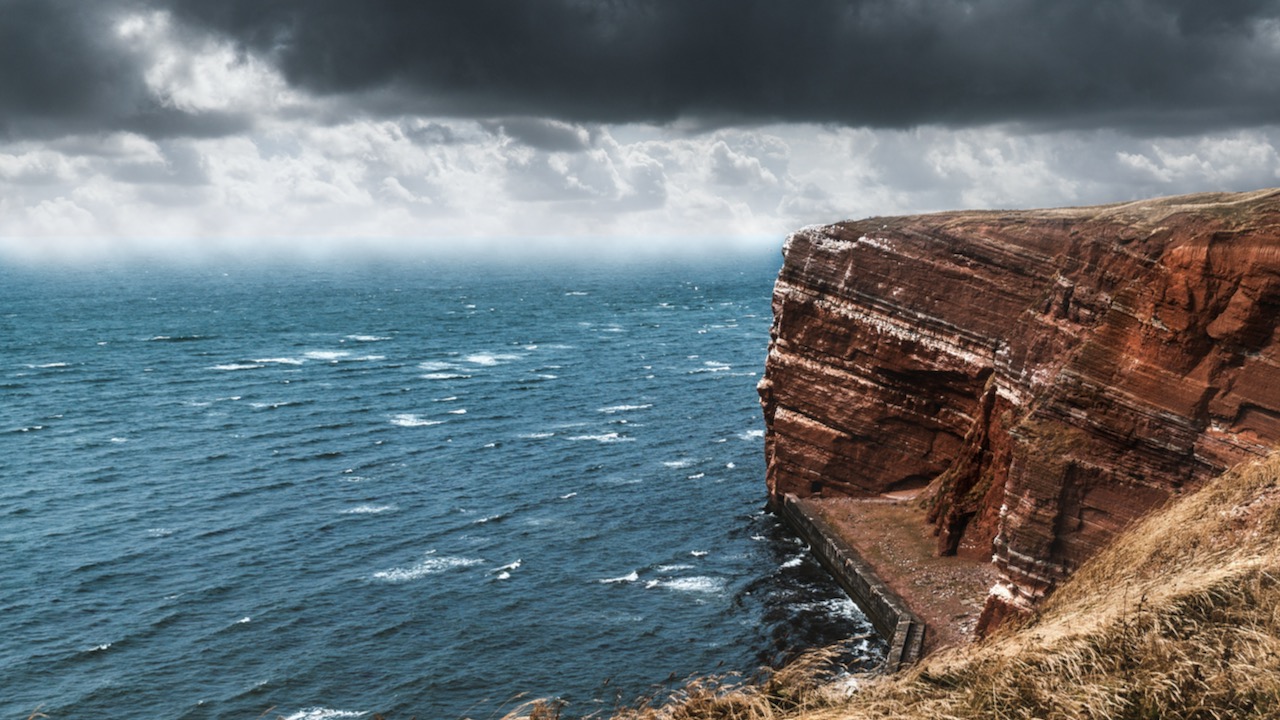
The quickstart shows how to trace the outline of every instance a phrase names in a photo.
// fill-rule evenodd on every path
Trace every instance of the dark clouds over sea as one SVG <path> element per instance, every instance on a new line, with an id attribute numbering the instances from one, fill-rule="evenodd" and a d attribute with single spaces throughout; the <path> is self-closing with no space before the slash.
<path id="1" fill-rule="evenodd" d="M 128 130 L 154 137 L 227 135 L 242 132 L 254 122 L 246 112 L 175 109 L 147 92 L 144 59 L 113 27 L 113 18 L 132 12 L 167 9 L 182 34 L 231 38 L 242 52 L 266 59 L 297 89 L 333 100 L 325 111 L 341 116 L 416 113 L 468 118 L 531 116 L 578 122 L 686 123 L 701 128 L 745 123 L 814 122 L 878 127 L 961 126 L 1000 122 L 1051 128 L 1117 128 L 1137 133 L 1191 133 L 1271 123 L 1280 111 L 1280 3 L 1273 1 L 1099 0 L 1051 3 L 1022 0 L 818 0 L 793 4 L 766 0 L 504 1 L 312 0 L 101 0 L 0 0 L 0 127 L 9 137 L 54 135 L 91 129 Z"/>

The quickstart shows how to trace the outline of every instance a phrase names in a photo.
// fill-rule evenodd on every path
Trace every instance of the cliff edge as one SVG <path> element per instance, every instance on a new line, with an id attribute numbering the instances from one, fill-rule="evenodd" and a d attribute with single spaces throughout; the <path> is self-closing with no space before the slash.
<path id="1" fill-rule="evenodd" d="M 1022 614 L 1125 527 L 1182 490 L 1194 488 L 1239 462 L 1268 454 L 1280 433 L 1280 189 L 1238 194 L 1203 194 L 1097 207 L 1008 212 L 959 212 L 866 220 L 802 229 L 788 238 L 773 298 L 774 321 L 766 371 L 759 387 L 766 423 L 767 480 L 770 496 L 869 496 L 919 490 L 939 553 L 991 558 L 1002 576 L 986 601 L 979 629 L 992 627 L 1011 614 Z"/>

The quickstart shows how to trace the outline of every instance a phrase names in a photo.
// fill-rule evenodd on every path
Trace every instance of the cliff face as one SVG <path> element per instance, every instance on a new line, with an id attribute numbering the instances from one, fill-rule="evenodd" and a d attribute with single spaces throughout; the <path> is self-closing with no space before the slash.
<path id="1" fill-rule="evenodd" d="M 767 481 L 771 495 L 866 495 L 923 488 L 940 552 L 992 558 L 1004 577 L 988 599 L 983 624 L 1024 611 L 1122 528 L 1186 487 L 1202 482 L 1245 458 L 1267 454 L 1280 433 L 1280 189 L 1242 194 L 1207 194 L 1101 207 L 1019 212 L 964 212 L 868 220 L 804 229 L 789 237 L 773 300 L 773 338 L 760 391 L 766 422 Z"/>

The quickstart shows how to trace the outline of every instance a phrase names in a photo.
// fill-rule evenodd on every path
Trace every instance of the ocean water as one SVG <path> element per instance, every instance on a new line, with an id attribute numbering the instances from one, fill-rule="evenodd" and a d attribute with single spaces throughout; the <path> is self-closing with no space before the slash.
<path id="1" fill-rule="evenodd" d="M 768 340 L 771 286 L 779 261 L 773 254 L 697 264 L 519 267 L 426 263 L 362 267 L 0 269 L 0 548 L 0 717 L 137 718 L 496 718 L 521 697 L 562 697 L 577 717 L 664 692 L 689 675 L 750 671 L 801 649 L 871 632 L 859 612 L 763 507 L 762 421 L 755 392 Z M 884 650 L 875 640 L 849 642 L 850 659 L 874 662 Z"/>

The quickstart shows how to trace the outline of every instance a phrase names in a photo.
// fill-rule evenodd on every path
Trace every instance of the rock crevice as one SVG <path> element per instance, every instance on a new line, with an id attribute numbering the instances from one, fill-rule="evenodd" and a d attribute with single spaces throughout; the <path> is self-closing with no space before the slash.
<path id="1" fill-rule="evenodd" d="M 771 496 L 869 495 L 923 487 L 939 553 L 992 558 L 1003 578 L 987 601 L 986 624 L 1027 609 L 1125 526 L 1177 493 L 1251 456 L 1265 455 L 1280 435 L 1280 190 L 1240 194 L 1205 194 L 1090 208 L 1008 212 L 961 212 L 868 220 L 801 229 L 787 240 L 773 299 L 774 322 L 765 376 L 759 386 L 766 422 L 767 482 Z"/>

